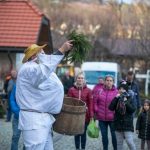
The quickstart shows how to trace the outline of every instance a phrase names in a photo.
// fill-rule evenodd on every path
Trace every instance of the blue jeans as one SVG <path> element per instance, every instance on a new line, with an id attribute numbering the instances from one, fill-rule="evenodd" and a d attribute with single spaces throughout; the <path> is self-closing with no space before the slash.
<path id="1" fill-rule="evenodd" d="M 13 133 L 12 137 L 11 150 L 18 150 L 18 144 L 21 132 L 22 131 L 18 129 L 18 122 L 19 120 L 17 118 L 13 117 L 12 126 Z"/>
<path id="2" fill-rule="evenodd" d="M 101 131 L 102 139 L 103 146 L 103 150 L 108 150 L 108 125 L 110 128 L 110 130 L 112 138 L 113 149 L 116 150 L 117 150 L 117 142 L 115 132 L 113 125 L 113 122 L 111 121 L 99 121 L 99 126 Z"/>
<path id="3" fill-rule="evenodd" d="M 6 121 L 11 121 L 12 112 L 11 109 L 9 102 L 8 101 L 7 114 Z"/>
<path id="4" fill-rule="evenodd" d="M 84 149 L 85 149 L 86 143 L 86 132 L 88 124 L 89 123 L 85 123 L 84 133 L 82 134 L 76 135 L 75 138 L 75 145 L 76 149 L 80 149 L 80 145 L 81 145 L 81 148 Z"/>

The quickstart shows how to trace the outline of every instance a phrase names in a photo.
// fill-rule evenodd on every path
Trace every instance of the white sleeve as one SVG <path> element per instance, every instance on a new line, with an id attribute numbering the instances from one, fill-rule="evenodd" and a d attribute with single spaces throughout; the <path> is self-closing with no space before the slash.
<path id="1" fill-rule="evenodd" d="M 31 67 L 32 66 L 28 66 L 28 68 L 27 75 L 32 85 L 37 86 L 47 79 L 48 77 L 49 79 L 50 74 L 55 71 L 55 70 L 57 66 L 60 62 L 64 56 L 65 55 L 51 55 L 39 54 L 38 60 L 39 58 L 39 64 L 35 65 Z"/>

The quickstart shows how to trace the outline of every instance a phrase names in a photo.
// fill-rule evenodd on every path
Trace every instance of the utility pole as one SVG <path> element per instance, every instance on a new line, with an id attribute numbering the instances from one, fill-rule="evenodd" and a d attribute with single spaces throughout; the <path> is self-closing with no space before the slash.
<path id="1" fill-rule="evenodd" d="M 150 69 L 149 71 L 148 69 L 146 74 L 136 74 L 136 78 L 146 79 L 145 80 L 145 95 L 148 96 L 149 94 L 149 90 L 150 76 Z"/>

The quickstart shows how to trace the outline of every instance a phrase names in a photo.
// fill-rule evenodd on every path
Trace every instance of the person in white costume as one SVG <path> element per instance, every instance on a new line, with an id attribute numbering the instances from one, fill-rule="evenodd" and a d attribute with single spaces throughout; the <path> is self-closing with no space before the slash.
<path id="1" fill-rule="evenodd" d="M 54 53 L 50 55 L 46 55 L 42 49 L 47 45 L 40 46 L 33 44 L 24 51 L 25 55 L 23 59 L 23 64 L 18 73 L 17 81 L 16 86 L 16 99 L 18 104 L 20 108 L 19 119 L 19 128 L 22 132 L 23 139 L 26 150 L 53 150 L 52 130 L 51 129 L 55 119 L 52 114 L 58 114 L 60 111 L 62 106 L 64 95 L 64 91 L 63 86 L 57 76 L 54 72 L 57 66 L 64 56 L 64 54 L 70 50 L 72 46 L 71 41 L 67 41 Z"/>

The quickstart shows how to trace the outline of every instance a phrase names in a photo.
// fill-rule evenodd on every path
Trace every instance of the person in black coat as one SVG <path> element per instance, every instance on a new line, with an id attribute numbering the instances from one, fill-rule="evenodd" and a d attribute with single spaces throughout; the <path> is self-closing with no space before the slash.
<path id="1" fill-rule="evenodd" d="M 139 114 L 136 125 L 136 131 L 138 134 L 138 136 L 141 140 L 141 150 L 144 150 L 145 145 L 146 141 L 147 143 L 148 150 L 150 150 L 150 102 L 149 100 L 145 100 L 144 103 L 142 110 L 143 111 Z"/>
<path id="2" fill-rule="evenodd" d="M 130 150 L 136 150 L 136 148 L 133 139 L 133 134 L 134 130 L 133 123 L 133 114 L 135 110 L 134 104 L 132 102 L 130 98 L 130 96 L 128 92 L 128 86 L 126 81 L 122 81 L 119 86 L 118 88 L 119 92 L 119 94 L 115 97 L 111 103 L 110 102 L 109 108 L 111 111 L 115 111 L 114 121 L 114 125 L 117 141 L 117 148 L 118 150 L 122 150 L 123 148 L 123 144 L 125 138 L 127 143 L 127 144 Z"/>
<path id="3" fill-rule="evenodd" d="M 128 71 L 126 79 L 126 81 L 128 85 L 128 92 L 131 94 L 133 103 L 136 109 L 136 111 L 139 111 L 141 106 L 141 103 L 139 93 L 139 87 L 137 83 L 135 81 L 135 73 L 134 75 L 133 71 Z M 134 115 L 135 117 L 135 114 Z"/>
<path id="4" fill-rule="evenodd" d="M 68 70 L 62 78 L 62 82 L 64 87 L 64 93 L 67 94 L 69 89 L 73 86 L 74 82 L 74 77 L 72 77 L 69 73 L 69 72 Z"/>

